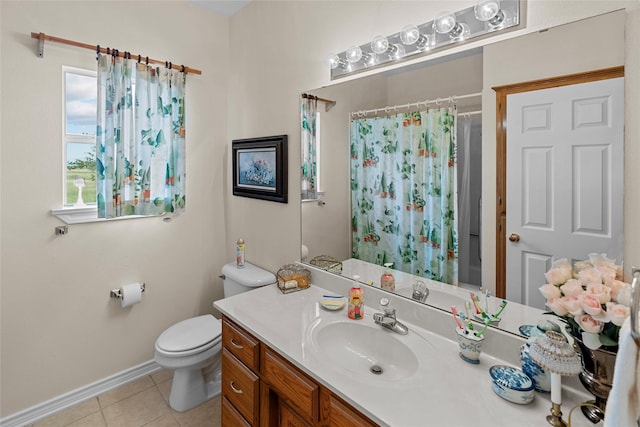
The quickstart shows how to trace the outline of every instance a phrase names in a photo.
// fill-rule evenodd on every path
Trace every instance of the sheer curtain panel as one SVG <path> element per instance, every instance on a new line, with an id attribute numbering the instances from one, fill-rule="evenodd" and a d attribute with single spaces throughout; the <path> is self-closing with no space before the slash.
<path id="1" fill-rule="evenodd" d="M 156 67 L 139 63 L 134 60 L 100 54 L 98 60 L 98 121 L 96 142 L 97 184 L 98 188 L 97 201 L 99 218 L 113 218 L 134 215 L 156 215 L 168 212 L 182 212 L 185 208 L 185 73 L 163 67 Z"/>

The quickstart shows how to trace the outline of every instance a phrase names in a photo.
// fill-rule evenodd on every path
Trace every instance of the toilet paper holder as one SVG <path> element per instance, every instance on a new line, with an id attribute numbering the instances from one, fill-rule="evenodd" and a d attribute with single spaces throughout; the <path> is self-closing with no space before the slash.
<path id="1" fill-rule="evenodd" d="M 121 299 L 122 297 L 122 290 L 120 289 L 115 289 L 110 291 L 110 297 L 112 298 L 116 298 Z M 144 292 L 145 290 L 145 283 L 141 283 L 143 284 L 140 284 L 141 292 Z"/>

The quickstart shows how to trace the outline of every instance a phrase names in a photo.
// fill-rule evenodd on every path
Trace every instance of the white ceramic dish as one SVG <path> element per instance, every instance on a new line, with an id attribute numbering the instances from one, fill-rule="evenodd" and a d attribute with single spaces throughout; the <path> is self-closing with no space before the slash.
<path id="1" fill-rule="evenodd" d="M 535 396 L 535 388 L 533 380 L 521 370 L 516 368 L 504 365 L 495 365 L 490 368 L 490 374 L 493 380 L 492 387 L 493 391 L 501 397 L 511 402 L 519 404 L 527 404 L 532 402 Z"/>

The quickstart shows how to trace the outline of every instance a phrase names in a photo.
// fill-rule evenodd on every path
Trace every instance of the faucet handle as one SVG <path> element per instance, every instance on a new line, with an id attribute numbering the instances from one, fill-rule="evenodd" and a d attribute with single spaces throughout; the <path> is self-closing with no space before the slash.
<path id="1" fill-rule="evenodd" d="M 388 315 L 394 315 L 396 311 L 394 307 L 390 305 L 390 302 L 388 298 L 384 297 L 380 299 L 380 306 L 384 313 Z"/>

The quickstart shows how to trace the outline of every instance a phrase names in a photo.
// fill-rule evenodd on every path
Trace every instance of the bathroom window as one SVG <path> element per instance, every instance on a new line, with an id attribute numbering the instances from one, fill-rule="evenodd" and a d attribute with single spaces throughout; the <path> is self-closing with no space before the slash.
<path id="1" fill-rule="evenodd" d="M 97 83 L 96 72 L 77 68 L 63 67 L 63 91 L 64 95 L 63 112 L 64 117 L 63 130 L 64 175 L 63 180 L 63 205 L 68 208 L 75 207 L 95 206 L 96 200 L 96 121 L 97 99 Z"/>

